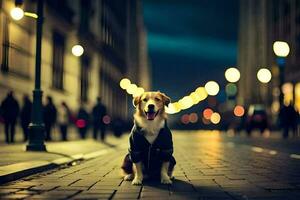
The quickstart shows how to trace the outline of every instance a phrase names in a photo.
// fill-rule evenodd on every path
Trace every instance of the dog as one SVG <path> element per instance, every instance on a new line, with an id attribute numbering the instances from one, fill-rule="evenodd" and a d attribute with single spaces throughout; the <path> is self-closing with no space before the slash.
<path id="1" fill-rule="evenodd" d="M 176 162 L 174 157 L 172 156 L 173 152 L 173 144 L 171 131 L 167 126 L 166 119 L 167 121 L 167 113 L 165 112 L 165 108 L 170 102 L 170 98 L 163 93 L 158 91 L 156 92 L 146 92 L 139 96 L 133 98 L 133 104 L 136 109 L 134 116 L 134 124 L 129 139 L 129 152 L 125 157 L 122 167 L 124 176 L 124 180 L 131 181 L 133 185 L 138 185 L 142 184 L 144 178 L 159 178 L 162 184 L 172 184 L 172 173 Z"/>

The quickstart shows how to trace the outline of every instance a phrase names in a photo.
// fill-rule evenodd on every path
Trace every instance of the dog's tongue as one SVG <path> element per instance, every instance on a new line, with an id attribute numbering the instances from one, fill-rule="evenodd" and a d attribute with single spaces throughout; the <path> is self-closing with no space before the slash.
<path id="1" fill-rule="evenodd" d="M 155 115 L 154 111 L 152 114 L 152 112 L 148 112 L 146 115 L 148 120 L 154 120 L 155 116 Z"/>

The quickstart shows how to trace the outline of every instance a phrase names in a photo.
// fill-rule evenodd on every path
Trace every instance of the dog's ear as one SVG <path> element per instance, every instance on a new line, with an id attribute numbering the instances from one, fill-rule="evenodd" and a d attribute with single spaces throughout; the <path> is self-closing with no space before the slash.
<path id="1" fill-rule="evenodd" d="M 141 96 L 137 96 L 133 98 L 133 104 L 135 108 L 140 102 Z"/>
<path id="2" fill-rule="evenodd" d="M 170 97 L 169 97 L 163 93 L 159 92 L 161 95 L 163 99 L 165 105 L 168 106 L 171 101 Z"/>

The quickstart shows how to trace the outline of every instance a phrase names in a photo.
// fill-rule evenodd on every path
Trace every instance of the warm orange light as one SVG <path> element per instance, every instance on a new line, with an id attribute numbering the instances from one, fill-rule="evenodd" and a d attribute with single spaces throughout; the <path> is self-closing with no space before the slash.
<path id="1" fill-rule="evenodd" d="M 191 113 L 189 116 L 189 121 L 192 123 L 196 123 L 198 121 L 198 117 L 197 113 Z"/>
<path id="2" fill-rule="evenodd" d="M 235 106 L 234 110 L 234 114 L 235 116 L 240 117 L 244 115 L 245 111 L 243 107 L 243 106 L 238 105 L 236 106 Z"/>
<path id="3" fill-rule="evenodd" d="M 213 110 L 209 108 L 206 108 L 203 112 L 203 117 L 208 120 L 209 120 L 212 114 L 213 114 Z"/>

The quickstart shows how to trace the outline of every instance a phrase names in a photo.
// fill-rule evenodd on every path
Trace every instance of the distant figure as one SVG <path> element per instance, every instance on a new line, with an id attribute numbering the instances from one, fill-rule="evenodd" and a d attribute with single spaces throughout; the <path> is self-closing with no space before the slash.
<path id="1" fill-rule="evenodd" d="M 45 106 L 44 107 L 43 115 L 44 119 L 45 128 L 46 134 L 46 141 L 51 141 L 52 139 L 51 135 L 51 131 L 53 127 L 55 124 L 57 116 L 57 110 L 54 104 L 53 103 L 52 97 L 48 96 L 47 97 L 47 101 Z"/>
<path id="2" fill-rule="evenodd" d="M 23 135 L 24 141 L 27 141 L 29 133 L 29 131 L 28 127 L 31 120 L 31 115 L 32 103 L 29 98 L 28 95 L 25 95 L 23 98 L 23 107 L 21 109 L 20 116 L 21 122 L 21 126 L 23 131 Z"/>
<path id="3" fill-rule="evenodd" d="M 89 115 L 87 111 L 85 109 L 83 105 L 81 105 L 78 112 L 77 117 L 76 125 L 79 131 L 79 132 L 81 139 L 85 139 L 86 138 L 86 134 L 88 129 L 89 119 Z"/>
<path id="4" fill-rule="evenodd" d="M 123 130 L 124 124 L 123 120 L 119 117 L 116 117 L 113 121 L 112 125 L 113 131 L 115 136 L 119 138 L 119 136 L 120 138 L 122 134 L 124 129 Z"/>
<path id="5" fill-rule="evenodd" d="M 293 106 L 291 102 L 288 106 L 285 105 L 284 104 L 280 110 L 279 116 L 280 120 L 281 128 L 283 128 L 283 138 L 288 138 L 289 134 L 289 130 L 292 129 L 293 133 L 293 137 L 297 135 L 297 126 L 299 115 L 298 113 Z"/>
<path id="6" fill-rule="evenodd" d="M 99 97 L 98 96 L 96 105 L 94 106 L 92 110 L 93 126 L 93 136 L 96 141 L 98 138 L 98 133 L 100 128 L 101 134 L 101 140 L 104 141 L 105 139 L 105 132 L 106 126 L 104 122 L 103 123 L 103 118 L 106 114 L 106 108 L 101 102 L 101 98 Z"/>
<path id="7" fill-rule="evenodd" d="M 58 108 L 58 117 L 57 121 L 60 129 L 61 134 L 61 138 L 63 141 L 67 141 L 67 133 L 69 124 L 70 112 L 69 108 L 65 102 L 62 102 L 60 106 Z"/>
<path id="8" fill-rule="evenodd" d="M 4 120 L 5 133 L 6 137 L 6 143 L 14 143 L 15 127 L 19 113 L 20 110 L 19 105 L 16 99 L 15 99 L 12 91 L 10 91 L 9 93 L 8 91 L 7 97 L 3 100 L 1 104 L 2 116 Z"/>

